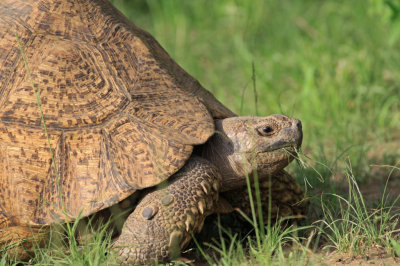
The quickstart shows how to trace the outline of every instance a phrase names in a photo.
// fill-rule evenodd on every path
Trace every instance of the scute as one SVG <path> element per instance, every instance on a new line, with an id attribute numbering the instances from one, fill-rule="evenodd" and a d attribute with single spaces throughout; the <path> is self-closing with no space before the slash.
<path id="1" fill-rule="evenodd" d="M 97 49 L 83 43 L 75 43 L 52 36 L 37 36 L 31 46 L 24 48 L 27 59 L 31 66 L 31 71 L 34 82 L 40 87 L 42 108 L 47 126 L 51 128 L 68 129 L 90 125 L 100 124 L 128 104 L 129 98 L 123 92 L 112 77 L 113 73 L 107 70 L 107 64 Z M 20 73 L 13 81 L 10 87 L 9 95 L 0 112 L 0 120 L 5 122 L 20 123 L 30 125 L 41 126 L 41 119 L 36 96 L 23 62 L 21 60 L 15 72 Z"/>
<path id="2" fill-rule="evenodd" d="M 167 178 L 183 165 L 192 152 L 192 145 L 187 145 L 172 141 L 163 136 L 159 135 L 146 126 L 127 119 L 122 118 L 109 129 L 102 129 L 92 128 L 79 131 L 50 132 L 50 141 L 55 159 L 57 173 L 51 165 L 51 155 L 48 149 L 47 141 L 41 129 L 28 129 L 24 126 L 16 125 L 12 128 L 0 128 L 0 135 L 2 139 L 0 146 L 0 199 L 2 199 L 0 207 L 13 216 L 13 224 L 29 224 L 34 225 L 47 224 L 55 221 L 72 220 L 80 214 L 85 216 L 114 204 L 132 194 L 135 190 L 158 184 Z"/>
<path id="3" fill-rule="evenodd" d="M 0 5 L 0 215 L 0 220 L 12 225 L 38 225 L 73 219 L 82 211 L 87 215 L 112 205 L 140 189 L 158 184 L 179 170 L 190 156 L 194 145 L 203 144 L 214 132 L 213 118 L 221 118 L 235 115 L 220 103 L 194 79 L 176 64 L 151 36 L 128 21 L 105 0 L 89 2 L 78 0 L 65 1 L 59 0 L 48 1 L 18 0 L 1 0 Z M 56 166 L 54 170 L 47 140 L 44 132 L 35 92 L 39 85 L 41 94 L 41 106 L 48 129 Z M 18 47 L 15 32 L 19 35 L 35 85 L 33 89 Z"/>

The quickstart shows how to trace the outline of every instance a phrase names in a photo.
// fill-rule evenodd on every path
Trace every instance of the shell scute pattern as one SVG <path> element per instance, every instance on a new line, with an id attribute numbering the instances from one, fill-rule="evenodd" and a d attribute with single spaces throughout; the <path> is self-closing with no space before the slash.
<path id="1" fill-rule="evenodd" d="M 1 0 L 0 5 L 0 195 L 0 211 L 8 217 L 13 216 L 12 223 L 18 225 L 32 225 L 45 224 L 64 219 L 73 219 L 83 210 L 83 215 L 87 215 L 114 204 L 141 188 L 157 185 L 179 170 L 190 156 L 194 145 L 204 143 L 214 132 L 213 117 L 225 117 L 234 115 L 221 104 L 194 79 L 177 65 L 151 36 L 128 21 L 115 10 L 108 1 L 65 1 Z M 57 171 L 53 169 L 49 149 L 41 120 L 35 90 L 39 84 L 41 91 L 41 106 L 49 132 L 51 145 L 54 153 Z M 20 38 L 35 85 L 34 89 L 25 68 L 17 42 L 16 31 Z"/>
<path id="2" fill-rule="evenodd" d="M 97 51 L 81 45 L 77 45 L 69 41 L 56 40 L 52 37 L 37 38 L 39 43 L 44 41 L 45 45 L 39 45 L 37 50 L 42 52 L 36 53 L 28 47 L 26 54 L 30 62 L 36 62 L 31 69 L 33 78 L 40 85 L 42 109 L 48 128 L 71 129 L 78 127 L 100 124 L 114 115 L 116 111 L 120 109 L 129 102 L 125 96 L 121 93 L 112 78 L 107 78 L 108 72 L 105 62 Z M 2 110 L 1 120 L 41 126 L 41 119 L 36 98 L 22 59 L 16 70 L 19 73 L 26 73 L 22 79 L 14 81 L 10 94 Z"/>

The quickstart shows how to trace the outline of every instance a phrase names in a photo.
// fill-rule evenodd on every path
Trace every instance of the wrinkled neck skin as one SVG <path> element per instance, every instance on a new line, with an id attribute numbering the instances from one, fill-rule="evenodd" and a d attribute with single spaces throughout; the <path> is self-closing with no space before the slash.
<path id="1" fill-rule="evenodd" d="M 253 174 L 256 170 L 259 181 L 265 179 L 287 166 L 293 159 L 293 155 L 296 149 L 300 147 L 302 138 L 301 124 L 299 120 L 280 115 L 273 115 L 266 117 L 236 117 L 218 120 L 215 120 L 216 133 L 207 143 L 204 147 L 202 156 L 214 164 L 219 169 L 222 176 L 222 191 L 229 191 L 246 185 L 246 177 L 253 178 Z M 266 136 L 262 130 L 268 127 L 268 135 Z"/>
<path id="2" fill-rule="evenodd" d="M 238 153 L 233 151 L 233 146 L 225 136 L 218 132 L 218 133 L 209 140 L 204 148 L 203 153 L 203 157 L 207 159 L 211 162 L 218 167 L 222 176 L 222 184 L 221 191 L 228 191 L 237 188 L 245 186 L 246 182 L 246 175 L 250 176 L 252 173 L 253 166 L 252 166 L 247 154 L 243 153 Z M 237 164 L 238 161 L 242 161 L 242 164 Z"/>

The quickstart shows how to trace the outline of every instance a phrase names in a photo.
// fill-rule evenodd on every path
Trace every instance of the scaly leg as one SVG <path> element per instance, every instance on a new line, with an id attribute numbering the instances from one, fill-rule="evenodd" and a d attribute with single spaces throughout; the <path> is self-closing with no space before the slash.
<path id="1" fill-rule="evenodd" d="M 218 195 L 221 179 L 217 169 L 210 163 L 202 158 L 193 156 L 182 169 L 163 183 L 155 190 L 146 194 L 124 224 L 121 235 L 114 245 L 119 251 L 119 257 L 122 264 L 132 265 L 133 264 L 154 264 L 154 262 L 162 262 L 179 257 L 181 249 L 187 245 L 191 238 L 192 234 L 200 231 L 203 225 L 205 217 L 213 212 L 216 203 L 218 199 Z"/>

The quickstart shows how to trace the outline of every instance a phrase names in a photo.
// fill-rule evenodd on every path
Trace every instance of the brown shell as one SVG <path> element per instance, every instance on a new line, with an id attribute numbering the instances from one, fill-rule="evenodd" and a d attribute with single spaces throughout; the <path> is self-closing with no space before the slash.
<path id="1" fill-rule="evenodd" d="M 229 117 L 233 115 L 193 78 L 177 65 L 151 36 L 131 23 L 106 0 L 42 0 L 0 0 L 0 225 L 37 225 L 75 218 L 80 212 L 84 216 L 114 204 L 139 189 L 156 185 L 180 169 L 191 154 L 193 145 L 204 143 L 214 131 L 213 118 Z M 50 136 L 49 140 L 55 157 L 57 175 L 51 164 L 51 155 L 43 127 L 36 95 L 29 78 L 17 42 L 16 33 L 20 38 L 35 86 L 39 85 L 41 92 L 41 106 Z"/>

